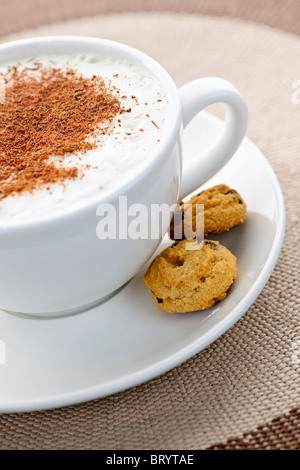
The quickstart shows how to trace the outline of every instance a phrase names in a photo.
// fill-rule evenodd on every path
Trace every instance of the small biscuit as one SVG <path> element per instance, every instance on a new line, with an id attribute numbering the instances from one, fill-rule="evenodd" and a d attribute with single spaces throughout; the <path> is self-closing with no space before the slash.
<path id="1" fill-rule="evenodd" d="M 236 257 L 225 247 L 221 245 L 217 241 L 205 240 L 198 244 L 197 240 L 183 240 L 166 249 L 155 258 L 149 267 L 144 277 L 147 286 L 151 291 L 155 304 L 162 310 L 173 313 L 178 312 L 183 313 L 210 308 L 219 300 L 224 299 L 230 286 L 236 278 L 237 268 Z"/>
<path id="2" fill-rule="evenodd" d="M 198 217 L 202 217 L 202 213 L 196 205 L 204 204 L 204 236 L 214 233 L 222 232 L 228 230 L 234 226 L 243 223 L 247 214 L 247 206 L 238 192 L 225 185 L 218 185 L 201 192 L 197 195 L 192 197 L 189 201 L 180 203 L 182 216 L 175 218 L 175 227 L 173 218 L 170 228 L 170 237 L 177 240 L 185 238 L 194 238 L 196 227 Z M 200 219 L 198 219 L 198 225 L 200 225 Z M 203 235 L 199 233 L 199 237 Z"/>

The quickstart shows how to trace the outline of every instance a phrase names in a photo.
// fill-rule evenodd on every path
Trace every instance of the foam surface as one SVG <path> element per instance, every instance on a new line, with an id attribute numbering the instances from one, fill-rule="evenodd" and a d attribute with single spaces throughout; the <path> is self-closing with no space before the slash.
<path id="1" fill-rule="evenodd" d="M 104 136 L 99 134 L 99 144 L 96 150 L 89 151 L 84 154 L 78 153 L 66 156 L 63 165 L 77 166 L 84 175 L 76 179 L 53 184 L 49 189 L 43 188 L 9 197 L 0 202 L 0 226 L 10 225 L 20 222 L 46 218 L 72 210 L 118 187 L 138 173 L 159 145 L 163 137 L 168 107 L 166 93 L 158 79 L 151 73 L 140 66 L 121 60 L 115 60 L 98 56 L 93 53 L 83 55 L 72 55 L 38 56 L 34 59 L 47 67 L 71 68 L 79 71 L 83 76 L 90 77 L 97 75 L 102 77 L 107 85 L 115 87 L 121 92 L 117 95 L 124 109 L 131 108 L 131 112 L 117 115 L 110 125 L 111 129 L 115 128 L 113 132 Z M 24 58 L 18 66 L 20 70 L 28 64 L 28 58 Z M 6 72 L 8 65 L 14 64 L 1 64 L 0 72 Z M 49 157 L 56 162 L 56 156 Z M 57 158 L 57 165 L 63 164 Z M 88 170 L 85 165 L 91 165 Z"/>

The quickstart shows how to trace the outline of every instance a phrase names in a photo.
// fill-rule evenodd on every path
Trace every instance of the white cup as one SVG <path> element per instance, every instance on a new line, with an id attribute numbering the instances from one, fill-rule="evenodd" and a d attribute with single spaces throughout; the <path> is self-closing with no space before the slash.
<path id="1" fill-rule="evenodd" d="M 247 105 L 235 86 L 220 78 L 201 78 L 188 83 L 178 90 L 172 79 L 162 66 L 145 54 L 124 44 L 95 38 L 62 36 L 28 39 L 0 45 L 1 61 L 14 60 L 18 58 L 50 53 L 82 53 L 91 52 L 140 64 L 150 70 L 161 82 L 167 94 L 171 111 L 164 137 L 159 148 L 142 168 L 135 178 L 106 195 L 64 215 L 53 216 L 40 221 L 26 222 L 0 229 L 0 308 L 12 312 L 39 317 L 60 316 L 81 311 L 105 299 L 132 278 L 146 262 L 160 243 L 160 239 L 112 239 L 100 240 L 96 233 L 98 218 L 96 212 L 100 204 L 109 203 L 118 209 L 120 197 L 126 195 L 128 206 L 136 203 L 143 204 L 150 210 L 152 204 L 164 204 L 173 205 L 179 198 L 189 194 L 217 172 L 232 156 L 244 137 L 247 124 Z M 225 103 L 227 112 L 223 133 L 208 150 L 199 148 L 199 157 L 182 168 L 182 130 L 196 114 L 206 107 L 217 102 Z M 168 226 L 164 226 L 161 233 L 168 231 Z"/>

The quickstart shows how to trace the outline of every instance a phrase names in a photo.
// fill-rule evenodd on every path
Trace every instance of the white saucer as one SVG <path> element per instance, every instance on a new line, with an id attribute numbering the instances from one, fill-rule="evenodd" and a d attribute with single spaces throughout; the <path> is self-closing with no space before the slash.
<path id="1" fill-rule="evenodd" d="M 159 375 L 186 360 L 207 346 L 234 324 L 252 304 L 262 290 L 270 275 L 278 258 L 284 236 L 285 216 L 283 197 L 276 176 L 264 156 L 250 140 L 246 138 L 235 156 L 215 177 L 206 183 L 205 187 L 224 182 L 239 191 L 247 203 L 249 213 L 245 223 L 215 238 L 230 249 L 238 258 L 238 277 L 227 298 L 209 310 L 186 314 L 168 314 L 161 311 L 155 306 L 143 280 L 144 269 L 112 298 L 85 313 L 60 319 L 40 320 L 22 318 L 0 311 L 0 412 L 30 411 L 64 406 L 102 397 L 131 387 Z M 200 137 L 204 145 L 213 139 L 223 122 L 205 113 L 201 113 L 191 123 L 185 132 L 185 158 L 192 158 L 197 155 Z M 160 250 L 169 242 L 165 241 L 160 245 Z"/>

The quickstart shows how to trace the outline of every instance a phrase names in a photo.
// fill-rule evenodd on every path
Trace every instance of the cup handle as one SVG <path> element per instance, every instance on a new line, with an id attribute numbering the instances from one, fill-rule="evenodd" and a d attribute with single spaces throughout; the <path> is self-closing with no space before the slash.
<path id="1" fill-rule="evenodd" d="M 225 104 L 226 110 L 226 116 L 224 125 L 220 137 L 210 146 L 202 151 L 199 156 L 183 166 L 182 180 L 180 194 L 180 199 L 193 191 L 215 174 L 218 170 L 222 168 L 233 155 L 240 144 L 245 134 L 248 120 L 248 113 L 247 106 L 245 101 L 237 89 L 229 82 L 223 79 L 217 78 L 201 78 L 188 83 L 179 89 L 182 106 L 183 128 L 202 110 L 209 105 L 220 102 Z"/>

